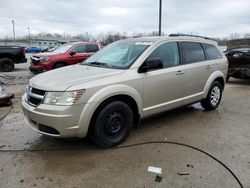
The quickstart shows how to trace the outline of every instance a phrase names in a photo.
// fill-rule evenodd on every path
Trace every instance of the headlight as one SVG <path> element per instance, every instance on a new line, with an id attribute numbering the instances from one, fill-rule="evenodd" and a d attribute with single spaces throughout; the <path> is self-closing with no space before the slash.
<path id="1" fill-rule="evenodd" d="M 45 62 L 50 60 L 50 57 L 43 57 L 38 60 L 41 62 Z"/>
<path id="2" fill-rule="evenodd" d="M 45 104 L 62 105 L 71 105 L 77 102 L 84 93 L 85 90 L 77 90 L 77 91 L 59 92 L 47 92 L 47 93 L 43 102 Z"/>

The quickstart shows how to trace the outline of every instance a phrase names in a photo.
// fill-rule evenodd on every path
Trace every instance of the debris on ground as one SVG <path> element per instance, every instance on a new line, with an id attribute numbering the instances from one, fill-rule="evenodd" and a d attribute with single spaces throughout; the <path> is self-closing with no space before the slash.
<path id="1" fill-rule="evenodd" d="M 162 173 L 162 169 L 158 167 L 155 167 L 149 166 L 148 169 L 149 172 L 160 174 Z"/>
<path id="2" fill-rule="evenodd" d="M 3 106 L 7 106 L 11 105 L 12 101 L 10 100 L 14 98 L 14 94 L 12 93 L 8 93 L 6 92 L 4 87 L 0 86 L 0 107 Z"/>
<path id="3" fill-rule="evenodd" d="M 7 146 L 5 145 L 1 145 L 0 148 Z"/>
<path id="4" fill-rule="evenodd" d="M 158 175 L 156 175 L 155 182 L 161 182 L 162 181 L 162 177 Z"/>
<path id="5" fill-rule="evenodd" d="M 186 175 L 190 175 L 190 173 L 188 172 L 178 172 L 177 174 L 181 176 Z"/>
<path id="6" fill-rule="evenodd" d="M 193 168 L 195 167 L 191 164 L 187 164 L 187 167 Z"/>

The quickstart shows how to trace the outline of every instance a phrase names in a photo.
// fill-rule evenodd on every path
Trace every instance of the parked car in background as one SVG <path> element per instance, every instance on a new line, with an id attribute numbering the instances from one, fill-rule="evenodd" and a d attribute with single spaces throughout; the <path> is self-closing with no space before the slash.
<path id="1" fill-rule="evenodd" d="M 56 47 L 52 47 L 47 50 L 47 52 L 51 52 L 55 50 L 55 49 L 59 47 L 57 45 Z"/>
<path id="2" fill-rule="evenodd" d="M 73 43 L 68 43 L 61 46 L 57 48 L 51 52 L 37 54 L 31 57 L 31 64 L 29 68 L 31 72 L 36 73 L 34 74 L 39 73 L 57 68 L 69 65 L 71 65 L 79 63 L 85 60 L 102 48 L 102 45 L 98 43 L 79 42 L 75 42 Z"/>
<path id="3" fill-rule="evenodd" d="M 153 37 L 128 39 L 115 42 L 104 48 L 89 58 L 83 63 L 47 72 L 34 77 L 30 80 L 25 94 L 22 100 L 22 106 L 26 122 L 35 130 L 43 134 L 55 137 L 84 137 L 88 135 L 92 138 L 94 142 L 103 147 L 113 147 L 123 142 L 128 136 L 133 126 L 139 123 L 140 119 L 168 110 L 200 101 L 202 106 L 207 110 L 213 110 L 217 108 L 220 103 L 225 83 L 228 65 L 225 55 L 219 50 L 216 42 L 211 40 L 199 37 L 189 37 L 176 35 L 169 37 Z M 77 46 L 69 46 L 67 45 L 63 48 L 75 50 L 66 50 L 69 55 L 68 58 L 73 58 L 72 52 L 75 52 Z"/>
<path id="4" fill-rule="evenodd" d="M 7 72 L 9 72 L 13 70 L 15 66 L 15 64 L 19 63 L 23 63 L 27 62 L 27 59 L 25 57 L 25 49 L 24 47 L 12 46 L 0 46 L 0 71 Z"/>
<path id="5" fill-rule="evenodd" d="M 250 79 L 250 47 L 246 47 L 244 48 L 236 48 L 226 52 L 226 56 L 229 62 L 229 66 L 228 71 L 227 82 L 230 78 L 231 77 L 245 79 Z"/>
<path id="6" fill-rule="evenodd" d="M 43 50 L 39 47 L 26 47 L 26 53 L 38 53 L 42 51 Z"/>

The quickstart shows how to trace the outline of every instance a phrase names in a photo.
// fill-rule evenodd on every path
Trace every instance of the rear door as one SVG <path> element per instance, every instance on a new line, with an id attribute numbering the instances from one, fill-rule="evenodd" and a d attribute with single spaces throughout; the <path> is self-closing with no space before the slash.
<path id="1" fill-rule="evenodd" d="M 143 77 L 144 89 L 144 96 L 143 100 L 144 106 L 144 114 L 145 116 L 175 107 L 180 103 L 180 100 L 183 96 L 184 89 L 185 73 L 180 65 L 179 51 L 178 47 L 177 42 L 168 42 L 162 44 L 158 47 L 149 55 L 147 59 L 151 59 L 160 58 L 163 62 L 163 68 L 155 70 L 150 71 L 145 73 L 141 73 Z"/>
<path id="2" fill-rule="evenodd" d="M 100 49 L 98 44 L 86 44 L 86 51 L 89 55 L 90 56 L 94 54 L 95 53 Z"/>
<path id="3" fill-rule="evenodd" d="M 213 73 L 216 68 L 216 66 L 215 62 L 210 61 L 206 61 L 206 55 L 204 50 L 201 44 L 197 42 L 180 42 L 180 46 L 182 57 L 182 63 L 184 67 L 186 74 L 187 78 L 185 86 L 185 94 L 184 94 L 187 100 L 187 102 L 193 102 L 193 100 L 199 99 L 202 95 L 203 94 L 203 90 L 208 79 L 212 73 Z"/>

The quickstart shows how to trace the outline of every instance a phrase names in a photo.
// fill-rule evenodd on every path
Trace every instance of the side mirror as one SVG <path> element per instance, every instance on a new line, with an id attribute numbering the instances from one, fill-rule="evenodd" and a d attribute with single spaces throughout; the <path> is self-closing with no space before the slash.
<path id="1" fill-rule="evenodd" d="M 69 55 L 74 56 L 76 53 L 77 52 L 71 51 L 69 54 Z"/>
<path id="2" fill-rule="evenodd" d="M 161 59 L 159 58 L 156 58 L 152 59 L 148 59 L 144 62 L 140 68 L 139 67 L 138 73 L 144 73 L 148 71 L 149 70 L 153 70 L 163 68 L 163 63 Z"/>

